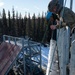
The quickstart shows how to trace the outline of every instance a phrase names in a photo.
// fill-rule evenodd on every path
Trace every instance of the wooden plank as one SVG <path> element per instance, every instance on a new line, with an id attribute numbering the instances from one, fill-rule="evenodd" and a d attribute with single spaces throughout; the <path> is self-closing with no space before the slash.
<path id="1" fill-rule="evenodd" d="M 5 43 L 3 42 L 0 47 L 0 75 L 4 75 L 7 70 L 14 60 L 18 54 L 21 50 L 19 46 L 7 43 Z"/>
<path id="2" fill-rule="evenodd" d="M 5 64 L 4 66 L 2 63 L 3 67 L 1 71 L 1 75 L 4 75 L 10 65 L 9 61 L 10 63 L 11 53 L 7 53 L 9 54 L 6 56 L 9 56 L 4 58 L 4 63 L 6 58 L 7 59 L 8 59 Z M 12 47 L 11 49 L 13 49 Z M 5 56 L 5 55 L 4 54 L 4 56 Z"/>
<path id="3" fill-rule="evenodd" d="M 6 44 L 3 43 L 2 47 L 0 51 L 0 56 L 1 54 L 0 59 L 0 64 L 1 68 L 0 66 L 0 73 L 1 71 L 2 70 L 4 65 L 6 64 L 10 57 L 8 55 L 10 51 L 10 49 L 11 47 Z M 7 50 L 8 50 L 8 51 L 7 52 Z"/>
<path id="4" fill-rule="evenodd" d="M 12 50 L 14 50 L 10 57 L 10 58 L 7 64 L 4 69 L 6 71 L 7 71 L 7 67 L 9 67 L 15 59 L 18 54 L 20 50 L 16 45 Z M 3 73 L 5 72 L 1 72 Z M 2 75 L 3 75 L 4 74 L 2 74 Z"/>

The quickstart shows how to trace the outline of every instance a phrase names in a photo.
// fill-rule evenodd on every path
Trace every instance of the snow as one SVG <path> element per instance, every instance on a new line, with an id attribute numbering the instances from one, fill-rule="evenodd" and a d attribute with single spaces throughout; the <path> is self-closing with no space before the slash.
<path id="1" fill-rule="evenodd" d="M 44 69 L 48 68 L 47 67 L 48 59 L 49 50 L 49 47 L 44 47 L 42 44 L 41 46 L 41 54 L 42 60 L 41 61 L 42 63 L 41 64 Z M 22 43 L 19 41 L 17 41 L 17 45 L 21 47 L 22 47 Z M 15 44 L 15 42 L 13 41 L 9 41 L 13 44 Z M 22 54 L 20 54 L 19 57 L 22 58 Z M 8 42 L 8 40 L 5 41 Z M 40 48 L 39 46 L 38 49 Z M 34 46 L 34 48 L 35 48 L 35 47 Z M 37 59 L 36 58 L 36 60 L 37 60 Z"/>
<path id="2" fill-rule="evenodd" d="M 47 68 L 48 58 L 49 51 L 49 47 L 45 47 L 41 46 L 41 50 L 42 62 L 42 66 L 46 69 Z"/>

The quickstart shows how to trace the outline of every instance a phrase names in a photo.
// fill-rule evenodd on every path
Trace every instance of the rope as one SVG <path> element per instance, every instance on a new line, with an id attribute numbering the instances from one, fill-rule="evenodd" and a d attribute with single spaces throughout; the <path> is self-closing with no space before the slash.
<path id="1" fill-rule="evenodd" d="M 44 47 L 48 47 L 46 46 L 48 45 L 44 44 L 45 36 L 46 38 L 46 33 L 47 33 L 50 20 L 49 20 L 48 24 L 47 24 L 45 32 L 43 37 L 41 43 Z"/>
<path id="2" fill-rule="evenodd" d="M 49 23 L 46 28 L 46 30 L 42 39 L 42 43 L 43 43 L 46 36 L 46 35 L 47 32 L 48 28 Z"/>

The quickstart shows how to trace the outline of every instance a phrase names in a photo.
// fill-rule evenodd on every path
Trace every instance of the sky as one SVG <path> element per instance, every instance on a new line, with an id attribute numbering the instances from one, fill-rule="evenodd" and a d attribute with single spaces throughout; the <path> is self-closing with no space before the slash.
<path id="1" fill-rule="evenodd" d="M 50 1 L 51 0 L 0 0 L 0 12 L 2 12 L 3 8 L 5 9 L 6 13 L 7 13 L 9 9 L 10 13 L 12 13 L 12 9 L 14 6 L 14 9 L 17 13 L 17 11 L 23 15 L 21 16 L 24 16 L 26 12 L 28 14 L 29 12 L 31 16 L 35 13 L 36 16 L 38 16 L 40 12 L 40 16 L 41 15 L 43 11 L 44 13 L 47 12 L 47 8 L 48 4 Z M 66 6 L 69 7 L 70 5 L 70 0 L 67 0 Z M 73 5 L 73 9 L 75 12 L 74 4 Z M 73 4 L 74 2 L 75 4 L 75 0 L 73 0 Z"/>

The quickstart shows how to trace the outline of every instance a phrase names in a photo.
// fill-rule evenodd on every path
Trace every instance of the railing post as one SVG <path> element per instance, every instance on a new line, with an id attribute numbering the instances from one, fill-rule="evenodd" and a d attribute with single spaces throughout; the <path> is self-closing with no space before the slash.
<path id="1" fill-rule="evenodd" d="M 40 47 L 40 70 L 41 68 L 41 62 L 42 64 L 41 59 L 41 44 Z"/>
<path id="2" fill-rule="evenodd" d="M 24 70 L 24 75 L 26 75 L 26 69 L 25 60 L 25 56 L 24 51 L 25 53 L 24 48 L 24 39 L 22 37 L 22 44 L 23 54 L 23 58 Z"/>
<path id="3" fill-rule="evenodd" d="M 14 42 L 15 40 L 15 46 L 17 44 L 16 41 L 16 36 L 15 38 Z"/>
<path id="4" fill-rule="evenodd" d="M 5 35 L 3 35 L 3 42 L 5 42 Z"/>
<path id="5" fill-rule="evenodd" d="M 65 37 L 66 45 L 66 65 L 70 64 L 69 63 L 69 58 L 70 46 L 70 29 L 67 25 L 66 28 L 66 39 Z"/>
<path id="6" fill-rule="evenodd" d="M 72 11 L 73 1 L 73 0 L 70 0 L 70 8 Z"/>
<path id="7" fill-rule="evenodd" d="M 10 42 L 10 36 L 6 36 L 8 37 L 9 44 Z"/>

